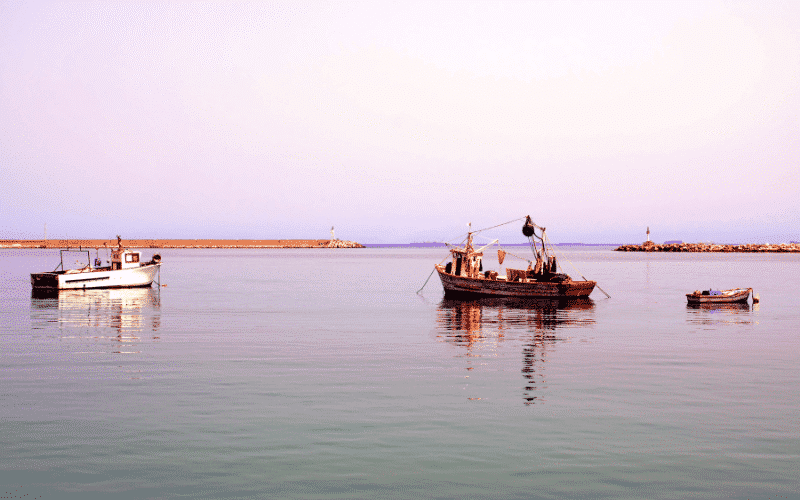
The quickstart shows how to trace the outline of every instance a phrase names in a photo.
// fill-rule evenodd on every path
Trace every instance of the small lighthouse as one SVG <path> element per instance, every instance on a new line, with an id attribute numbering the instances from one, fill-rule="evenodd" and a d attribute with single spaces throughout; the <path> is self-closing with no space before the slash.
<path id="1" fill-rule="evenodd" d="M 331 230 L 331 241 L 335 240 L 334 228 L 332 225 Z"/>
<path id="2" fill-rule="evenodd" d="M 653 251 L 655 248 L 655 243 L 651 241 L 650 236 L 650 230 L 648 225 L 646 232 L 647 236 L 647 240 L 642 244 L 642 247 L 648 251 Z"/>

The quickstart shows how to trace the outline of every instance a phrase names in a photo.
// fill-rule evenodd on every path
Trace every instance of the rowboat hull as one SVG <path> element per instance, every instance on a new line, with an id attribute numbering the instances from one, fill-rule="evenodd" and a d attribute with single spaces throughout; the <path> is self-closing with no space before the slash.
<path id="1" fill-rule="evenodd" d="M 531 280 L 521 281 L 509 281 L 505 279 L 490 279 L 481 277 L 473 278 L 453 275 L 446 272 L 444 266 L 437 265 L 436 269 L 438 273 L 447 297 L 484 297 L 488 296 L 501 297 L 522 297 L 526 298 L 539 297 L 551 297 L 555 298 L 570 297 L 588 297 L 596 285 L 595 281 L 581 281 L 543 282 Z"/>
<path id="2" fill-rule="evenodd" d="M 735 313 L 739 312 L 750 311 L 750 305 L 746 302 L 729 302 L 727 303 L 687 303 L 686 308 L 692 310 L 719 311 L 726 311 Z"/>
<path id="3" fill-rule="evenodd" d="M 705 295 L 696 293 L 686 294 L 687 300 L 689 304 L 715 304 L 738 303 L 746 303 L 748 300 L 752 289 L 733 289 L 724 291 L 721 295 Z"/>
<path id="4" fill-rule="evenodd" d="M 147 287 L 151 286 L 157 274 L 161 264 L 157 263 L 133 268 L 111 270 L 107 268 L 73 272 L 69 271 L 48 272 L 31 274 L 31 284 L 34 289 L 51 289 L 58 290 L 79 289 L 126 288 Z"/>

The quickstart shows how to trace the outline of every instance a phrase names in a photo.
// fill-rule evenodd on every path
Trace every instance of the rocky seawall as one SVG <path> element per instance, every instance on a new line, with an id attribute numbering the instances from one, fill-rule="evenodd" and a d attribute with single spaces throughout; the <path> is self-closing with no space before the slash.
<path id="1" fill-rule="evenodd" d="M 345 240 L 340 240 L 329 240 L 327 245 L 322 245 L 328 248 L 365 248 L 364 245 L 351 241 Z"/>
<path id="2" fill-rule="evenodd" d="M 362 244 L 356 242 L 344 240 L 311 240 L 301 239 L 279 240 L 229 240 L 187 239 L 169 240 L 163 239 L 122 239 L 122 245 L 127 248 L 196 248 L 200 249 L 215 248 L 231 249 L 238 248 L 365 248 Z M 50 240 L 0 240 L 0 248 L 22 249 L 27 248 L 52 248 L 56 249 L 77 248 L 111 248 L 116 247 L 116 240 L 78 239 L 54 239 Z"/>
<path id="3" fill-rule="evenodd" d="M 738 245 L 722 244 L 695 243 L 665 244 L 645 244 L 639 245 L 623 245 L 615 249 L 615 251 L 636 252 L 728 252 L 755 253 L 759 252 L 776 253 L 787 253 L 800 252 L 800 244 L 796 243 L 768 244 L 742 244 Z"/>

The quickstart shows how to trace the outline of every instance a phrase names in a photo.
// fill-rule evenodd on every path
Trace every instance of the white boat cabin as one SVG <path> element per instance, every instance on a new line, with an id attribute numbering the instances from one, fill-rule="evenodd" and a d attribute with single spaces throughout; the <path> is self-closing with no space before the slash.
<path id="1" fill-rule="evenodd" d="M 128 250 L 122 248 L 112 249 L 111 258 L 111 270 L 116 270 L 134 268 L 140 267 L 140 252 Z"/>

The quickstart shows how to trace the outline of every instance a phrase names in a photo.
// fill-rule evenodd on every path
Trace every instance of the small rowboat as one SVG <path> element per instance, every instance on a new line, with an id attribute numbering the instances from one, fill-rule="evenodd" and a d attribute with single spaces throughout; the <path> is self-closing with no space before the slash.
<path id="1" fill-rule="evenodd" d="M 719 291 L 712 290 L 696 291 L 690 294 L 686 294 L 687 300 L 689 304 L 701 304 L 734 303 L 746 303 L 752 291 L 752 288 L 739 288 Z"/>

